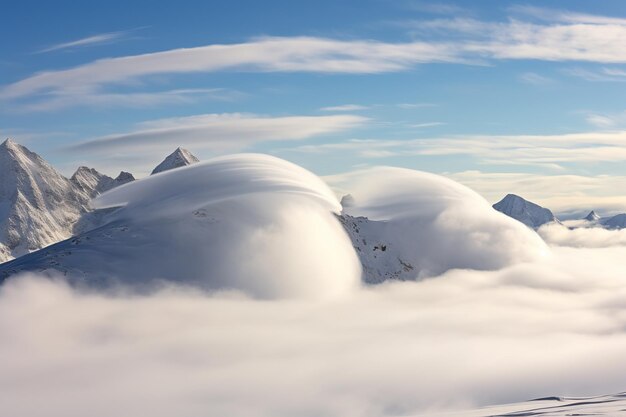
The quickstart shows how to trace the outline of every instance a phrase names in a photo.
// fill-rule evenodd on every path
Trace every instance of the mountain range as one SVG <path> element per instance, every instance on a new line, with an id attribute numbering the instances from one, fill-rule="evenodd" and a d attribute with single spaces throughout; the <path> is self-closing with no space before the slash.
<path id="1" fill-rule="evenodd" d="M 553 223 L 562 223 L 553 213 L 552 211 L 548 209 L 514 194 L 508 194 L 500 201 L 493 205 L 493 208 L 506 215 L 519 221 L 529 227 L 535 230 L 546 224 Z M 616 230 L 626 228 L 626 213 L 622 213 L 607 217 L 601 217 L 592 209 L 588 214 L 581 219 L 586 222 L 582 227 L 601 227 L 607 229 Z"/>
<path id="2" fill-rule="evenodd" d="M 91 199 L 104 192 L 135 180 L 133 174 L 122 171 L 115 179 L 90 168 L 81 165 L 70 178 L 66 178 L 40 156 L 12 140 L 7 138 L 0 146 L 0 262 L 4 262 L 37 250 L 85 231 L 102 223 L 103 212 L 94 212 L 89 205 Z M 161 163 L 153 173 L 160 172 L 197 162 L 197 158 L 188 151 L 178 148 Z"/>
<path id="3" fill-rule="evenodd" d="M 169 225 L 159 222 L 131 222 L 115 217 L 116 207 L 94 210 L 89 203 L 94 197 L 135 180 L 134 175 L 123 171 L 114 179 L 92 168 L 80 166 L 70 178 L 64 177 L 38 155 L 7 138 L 0 146 L 0 263 L 0 280 L 18 272 L 55 270 L 65 274 L 82 277 L 91 282 L 115 275 L 115 261 L 141 256 L 136 251 L 149 248 L 156 269 L 150 270 L 136 262 L 134 275 L 138 277 L 146 274 L 163 275 L 170 266 L 167 250 L 154 243 L 166 236 Z M 347 233 L 360 259 L 363 270 L 363 280 L 371 284 L 389 280 L 415 279 L 423 265 L 405 250 L 406 238 L 389 232 L 389 222 L 350 215 L 344 211 L 336 216 Z M 559 219 L 548 209 L 513 194 L 509 194 L 492 207 L 534 230 L 547 223 L 560 223 Z M 178 148 L 151 171 L 151 176 L 196 163 L 199 159 L 183 148 Z M 204 233 L 217 234 L 216 218 L 203 210 L 190 211 L 191 218 L 184 220 L 184 227 L 191 227 L 188 236 L 199 227 Z M 626 213 L 603 219 L 592 210 L 584 219 L 588 227 L 619 229 L 626 227 Z M 340 201 L 345 208 L 353 204 L 353 196 L 347 195 Z M 127 274 L 131 261 L 124 266 Z"/>

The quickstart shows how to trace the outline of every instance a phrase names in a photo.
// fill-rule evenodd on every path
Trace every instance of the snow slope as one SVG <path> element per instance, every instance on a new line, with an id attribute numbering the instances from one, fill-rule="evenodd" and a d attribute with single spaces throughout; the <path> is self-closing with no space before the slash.
<path id="1" fill-rule="evenodd" d="M 609 218 L 600 220 L 602 226 L 608 229 L 622 229 L 626 228 L 626 213 L 622 213 Z"/>
<path id="2" fill-rule="evenodd" d="M 169 170 L 176 168 L 187 166 L 199 162 L 198 158 L 191 154 L 188 150 L 178 147 L 174 152 L 166 157 L 150 174 L 152 175 Z"/>
<path id="3" fill-rule="evenodd" d="M 549 397 L 518 403 L 485 407 L 477 409 L 451 412 L 435 412 L 431 411 L 426 414 L 415 415 L 414 417 L 520 417 L 524 416 L 543 417 L 595 416 L 600 417 L 626 417 L 626 392 L 614 395 L 587 397 Z"/>
<path id="4" fill-rule="evenodd" d="M 530 228 L 537 229 L 547 223 L 554 222 L 558 222 L 558 220 L 550 210 L 548 209 L 526 200 L 519 196 L 512 194 L 508 194 L 499 202 L 493 205 L 493 208 L 521 222 Z"/>

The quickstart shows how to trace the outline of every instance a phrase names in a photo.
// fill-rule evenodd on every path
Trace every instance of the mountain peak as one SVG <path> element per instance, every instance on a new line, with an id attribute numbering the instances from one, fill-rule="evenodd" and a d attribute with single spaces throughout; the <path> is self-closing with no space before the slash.
<path id="1" fill-rule="evenodd" d="M 523 223 L 527 226 L 536 229 L 544 224 L 552 222 L 558 222 L 558 220 L 549 209 L 542 207 L 519 196 L 514 194 L 507 194 L 501 201 L 493 205 L 493 208 Z"/>
<path id="2" fill-rule="evenodd" d="M 173 152 L 169 155 L 152 171 L 151 175 L 155 174 L 172 169 L 181 167 L 193 164 L 199 162 L 199 159 L 192 154 L 187 150 L 183 148 L 179 147 Z"/>
<path id="3" fill-rule="evenodd" d="M 125 171 L 121 171 L 117 177 L 115 179 L 116 182 L 121 185 L 135 180 L 135 178 L 132 173 L 127 172 Z"/>
<path id="4" fill-rule="evenodd" d="M 0 147 L 4 147 L 7 148 L 12 147 L 16 145 L 16 142 L 11 139 L 12 138 L 7 138 L 1 145 L 0 143 Z"/>
<path id="5" fill-rule="evenodd" d="M 591 221 L 596 221 L 600 219 L 600 217 L 593 209 L 585 218 L 584 216 L 584 220 Z"/>
<path id="6" fill-rule="evenodd" d="M 4 150 L 15 152 L 25 148 L 10 138 L 7 138 L 5 141 L 0 144 L 0 149 L 6 149 Z"/>

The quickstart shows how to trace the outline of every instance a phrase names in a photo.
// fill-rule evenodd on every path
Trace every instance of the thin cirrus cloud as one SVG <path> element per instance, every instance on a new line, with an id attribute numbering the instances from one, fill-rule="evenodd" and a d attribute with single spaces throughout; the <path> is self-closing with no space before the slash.
<path id="1" fill-rule="evenodd" d="M 41 72 L 3 87 L 0 91 L 0 100 L 15 100 L 48 92 L 69 91 L 74 89 L 119 84 L 153 75 L 197 73 L 207 73 L 228 70 L 268 72 L 302 72 L 370 74 L 408 70 L 419 64 L 434 63 L 477 64 L 486 60 L 522 60 L 575 61 L 609 63 L 626 63 L 626 50 L 620 46 L 626 35 L 626 20 L 594 15 L 576 14 L 539 8 L 543 18 L 537 19 L 537 11 L 521 13 L 523 19 L 519 18 L 496 22 L 465 18 L 450 18 L 402 22 L 407 30 L 426 35 L 424 39 L 411 42 L 386 42 L 371 40 L 344 40 L 316 37 L 265 37 L 234 44 L 215 44 L 197 47 L 175 49 L 138 55 L 102 59 L 68 69 Z M 519 15 L 521 9 L 511 11 Z"/>
<path id="2" fill-rule="evenodd" d="M 107 44 L 120 41 L 127 37 L 133 30 L 119 31 L 103 33 L 67 42 L 59 43 L 36 51 L 35 53 L 44 53 L 77 48 Z"/>
<path id="3" fill-rule="evenodd" d="M 340 143 L 298 146 L 287 151 L 310 153 L 326 153 L 340 150 L 353 153 L 358 156 L 371 158 L 393 156 L 445 156 L 454 155 L 467 156 L 482 164 L 533 166 L 562 171 L 564 163 L 576 163 L 618 162 L 626 160 L 626 131 L 601 131 L 553 135 L 479 135 L 443 137 L 403 140 L 365 139 L 355 139 Z"/>
<path id="4" fill-rule="evenodd" d="M 307 37 L 262 38 L 239 44 L 217 44 L 192 48 L 183 48 L 140 55 L 103 59 L 65 70 L 43 72 L 6 86 L 0 90 L 0 99 L 15 99 L 49 91 L 69 90 L 81 87 L 113 84 L 157 74 L 179 74 L 199 72 L 213 72 L 231 69 L 270 72 L 376 73 L 403 70 L 417 63 L 436 62 L 456 62 L 462 60 L 449 47 L 421 42 L 398 44 L 370 41 L 342 41 L 330 39 Z"/>
<path id="5" fill-rule="evenodd" d="M 344 105 L 340 105 L 324 107 L 319 110 L 324 111 L 335 112 L 340 111 L 338 112 L 345 111 L 355 111 L 366 110 L 370 108 L 369 106 L 360 105 L 356 104 L 346 104 Z"/>
<path id="6" fill-rule="evenodd" d="M 113 93 L 102 92 L 89 89 L 84 91 L 51 93 L 43 100 L 23 104 L 15 108 L 14 112 L 40 112 L 53 111 L 78 105 L 94 107 L 118 107 L 141 108 L 151 107 L 165 104 L 170 105 L 193 103 L 202 100 L 209 100 L 232 101 L 244 95 L 240 92 L 221 88 L 191 88 L 189 89 L 176 89 L 163 91 L 145 92 Z"/>
<path id="7" fill-rule="evenodd" d="M 562 70 L 565 74 L 576 77 L 592 82 L 626 82 L 626 71 L 618 68 L 603 67 L 597 70 L 591 70 L 579 68 L 569 68 Z"/>
<path id="8" fill-rule="evenodd" d="M 88 152 L 91 156 L 96 155 L 108 158 L 127 152 L 139 151 L 157 156 L 178 146 L 187 146 L 196 151 L 217 153 L 239 151 L 253 144 L 266 141 L 293 140 L 301 140 L 360 127 L 369 120 L 365 117 L 350 115 L 302 116 L 269 117 L 252 114 L 205 114 L 192 116 L 162 119 L 140 123 L 129 132 L 105 136 L 72 145 L 69 149 L 79 152 Z"/>

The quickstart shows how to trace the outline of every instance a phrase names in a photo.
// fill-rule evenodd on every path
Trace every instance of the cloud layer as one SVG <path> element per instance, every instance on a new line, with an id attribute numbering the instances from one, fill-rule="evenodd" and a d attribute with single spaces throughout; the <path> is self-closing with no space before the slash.
<path id="1" fill-rule="evenodd" d="M 291 416 L 296 415 L 369 416 L 428 415 L 430 410 L 509 402 L 549 395 L 589 395 L 621 391 L 626 382 L 622 357 L 626 345 L 623 278 L 625 249 L 558 249 L 550 261 L 516 266 L 493 272 L 456 271 L 419 283 L 397 283 L 359 291 L 346 298 L 328 303 L 296 301 L 254 301 L 235 294 L 212 296 L 172 288 L 148 297 L 108 296 L 78 293 L 61 284 L 25 276 L 4 286 L 0 293 L 0 353 L 5 360 L 0 363 L 0 400 L 6 413 L 19 417 L 39 415 L 42 406 L 48 416 L 107 416 L 133 413 L 158 417 L 172 415 Z"/>
<path id="2" fill-rule="evenodd" d="M 205 271 L 209 279 L 226 278 L 231 283 L 209 293 L 169 284 L 148 295 L 87 291 L 69 288 L 63 279 L 50 280 L 31 275 L 17 276 L 0 286 L 0 402 L 5 413 L 18 417 L 42 415 L 63 417 L 124 415 L 185 416 L 225 415 L 250 417 L 313 416 L 370 417 L 431 414 L 434 410 L 518 401 L 548 395 L 590 395 L 621 391 L 626 384 L 623 353 L 626 348 L 626 288 L 623 281 L 626 247 L 620 245 L 598 248 L 553 246 L 548 254 L 505 262 L 509 253 L 533 253 L 542 246 L 533 232 L 496 212 L 470 190 L 440 177 L 403 170 L 374 171 L 354 183 L 356 210 L 383 221 L 408 220 L 393 232 L 425 251 L 425 260 L 454 262 L 469 256 L 465 246 L 474 244 L 473 263 L 418 282 L 396 282 L 373 286 L 354 285 L 353 251 L 330 212 L 339 210 L 337 200 L 317 177 L 288 163 L 271 159 L 232 157 L 164 173 L 117 189 L 98 200 L 101 208 L 127 203 L 117 218 L 162 225 L 165 218 L 204 208 L 202 219 L 221 222 L 219 233 L 209 233 L 196 222 L 192 230 L 166 226 L 167 238 L 176 241 L 177 232 L 193 241 L 199 236 L 214 243 L 207 250 L 191 257 L 209 259 Z M 180 281 L 186 282 L 189 264 L 167 247 L 161 258 L 179 268 Z M 249 298 L 269 290 L 272 300 Z M 142 262 L 139 270 L 126 273 L 146 272 L 153 264 Z M 329 289 L 334 297 L 302 297 L 303 293 L 328 295 Z M 232 286 L 241 275 L 252 279 Z M 188 242 L 178 242 L 183 253 Z M 256 245 L 241 244 L 259 238 Z"/>

